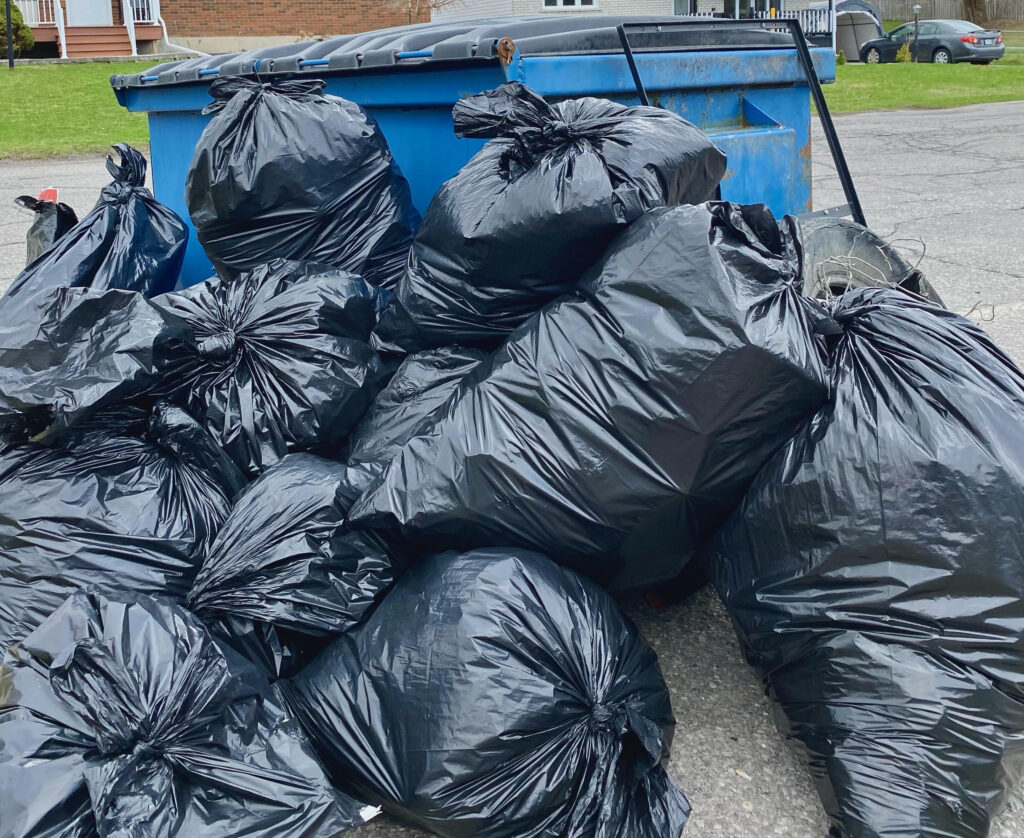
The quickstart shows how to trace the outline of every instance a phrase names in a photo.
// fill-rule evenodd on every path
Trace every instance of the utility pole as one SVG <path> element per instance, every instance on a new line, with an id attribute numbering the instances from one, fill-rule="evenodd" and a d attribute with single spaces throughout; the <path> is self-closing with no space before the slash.
<path id="1" fill-rule="evenodd" d="M 9 69 L 14 70 L 14 52 L 13 33 L 12 0 L 5 0 L 6 18 L 6 30 L 7 54 Z"/>

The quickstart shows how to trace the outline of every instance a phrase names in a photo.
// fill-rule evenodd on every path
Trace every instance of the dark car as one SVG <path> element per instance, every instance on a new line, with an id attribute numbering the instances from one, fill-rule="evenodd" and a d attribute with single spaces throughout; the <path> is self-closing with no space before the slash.
<path id="1" fill-rule="evenodd" d="M 894 61 L 898 50 L 904 43 L 908 43 L 912 60 L 919 62 L 932 62 L 942 64 L 968 61 L 977 64 L 987 64 L 996 59 L 1002 58 L 1004 54 L 1003 36 L 999 30 L 988 30 L 968 21 L 958 20 L 927 20 L 919 22 L 919 33 L 915 44 L 913 22 L 906 23 L 889 32 L 886 36 L 866 42 L 860 49 L 860 58 L 864 63 L 875 63 Z"/>

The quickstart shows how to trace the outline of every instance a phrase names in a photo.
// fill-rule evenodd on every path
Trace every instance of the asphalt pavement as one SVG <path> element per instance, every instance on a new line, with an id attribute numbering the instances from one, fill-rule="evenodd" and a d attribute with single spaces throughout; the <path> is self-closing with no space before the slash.
<path id="1" fill-rule="evenodd" d="M 915 110 L 837 116 L 836 124 L 870 227 L 894 240 L 925 272 L 951 309 L 980 321 L 1018 363 L 1024 365 L 1024 115 L 1024 101 L 931 111 Z M 694 812 L 686 831 L 687 838 L 826 838 L 827 824 L 808 774 L 778 735 L 759 679 L 743 662 L 728 619 L 714 596 L 705 590 L 688 602 L 658 614 L 635 602 L 628 609 L 659 656 L 678 720 L 670 769 L 691 800 Z M 51 161 L 0 161 L 0 288 L 4 288 L 22 266 L 25 232 L 31 219 L 12 207 L 13 197 L 55 185 L 81 215 L 92 205 L 100 188 L 109 180 L 99 157 Z M 813 143 L 814 199 L 818 208 L 845 203 L 822 133 L 816 130 Z M 1015 794 L 993 829 L 990 838 L 1020 838 L 1024 833 L 1024 787 Z M 354 834 L 363 838 L 408 838 L 425 835 L 381 818 Z"/>

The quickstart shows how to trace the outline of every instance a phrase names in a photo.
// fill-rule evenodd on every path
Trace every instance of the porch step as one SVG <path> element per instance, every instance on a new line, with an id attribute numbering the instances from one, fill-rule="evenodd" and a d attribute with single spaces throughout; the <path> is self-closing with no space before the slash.
<path id="1" fill-rule="evenodd" d="M 65 27 L 67 53 L 69 58 L 83 57 L 124 56 L 131 55 L 131 44 L 125 26 L 71 26 Z"/>

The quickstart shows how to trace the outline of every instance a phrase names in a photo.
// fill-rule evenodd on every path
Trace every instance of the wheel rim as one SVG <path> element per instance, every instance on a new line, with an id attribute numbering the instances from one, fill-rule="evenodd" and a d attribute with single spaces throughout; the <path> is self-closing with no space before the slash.
<path id="1" fill-rule="evenodd" d="M 944 64 L 949 63 L 949 54 L 943 50 L 938 50 L 935 54 L 933 59 L 935 63 Z"/>
<path id="2" fill-rule="evenodd" d="M 875 49 L 870 49 L 867 55 L 867 63 L 879 63 L 879 59 L 880 57 L 879 52 Z"/>

